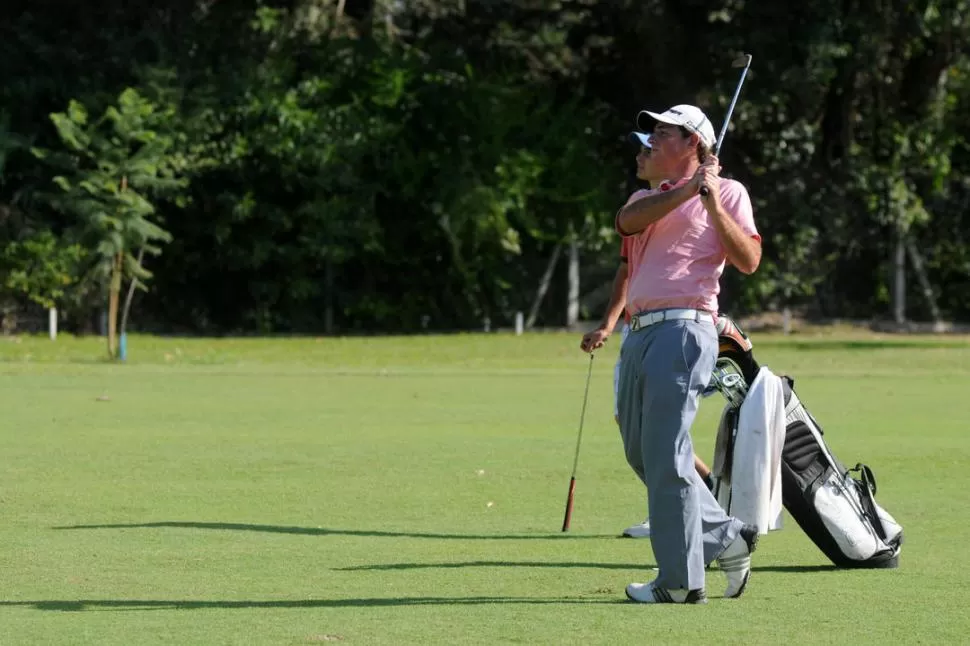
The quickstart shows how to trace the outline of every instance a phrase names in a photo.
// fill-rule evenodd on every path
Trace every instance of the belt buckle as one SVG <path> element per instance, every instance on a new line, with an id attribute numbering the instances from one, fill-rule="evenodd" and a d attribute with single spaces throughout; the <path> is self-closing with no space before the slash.
<path id="1" fill-rule="evenodd" d="M 631 318 L 630 329 L 631 332 L 635 332 L 639 330 L 641 326 L 640 321 L 640 315 L 635 315 Z"/>

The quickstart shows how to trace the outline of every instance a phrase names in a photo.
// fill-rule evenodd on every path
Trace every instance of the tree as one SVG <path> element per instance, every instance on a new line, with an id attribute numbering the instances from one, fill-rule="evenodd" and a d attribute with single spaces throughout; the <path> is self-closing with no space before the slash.
<path id="1" fill-rule="evenodd" d="M 57 239 L 52 232 L 44 230 L 18 241 L 13 241 L 0 250 L 0 272 L 4 277 L 2 287 L 10 292 L 25 296 L 31 301 L 46 308 L 53 308 L 64 294 L 66 289 L 77 280 L 77 269 L 83 258 L 84 252 L 80 245 L 67 243 Z"/>
<path id="2" fill-rule="evenodd" d="M 74 217 L 77 236 L 92 260 L 91 272 L 107 287 L 109 302 L 108 355 L 113 358 L 116 353 L 116 332 L 121 286 L 126 276 L 142 285 L 152 275 L 144 267 L 136 253 L 161 254 L 160 244 L 171 241 L 170 234 L 160 226 L 151 198 L 175 194 L 186 184 L 177 174 L 178 169 L 169 154 L 172 143 L 170 138 L 159 133 L 155 128 L 164 124 L 165 114 L 157 114 L 154 105 L 142 98 L 136 90 L 130 88 L 121 92 L 116 106 L 109 106 L 98 120 L 89 122 L 87 109 L 80 103 L 72 100 L 65 112 L 50 115 L 65 150 L 56 152 L 38 149 L 33 150 L 38 157 L 48 160 L 62 172 L 52 179 L 61 192 L 48 197 L 52 207 Z"/>
<path id="3" fill-rule="evenodd" d="M 742 50 L 755 59 L 720 156 L 726 175 L 748 185 L 765 245 L 764 265 L 752 277 L 726 270 L 722 303 L 734 316 L 789 304 L 810 316 L 866 318 L 888 312 L 894 294 L 907 297 L 906 316 L 970 317 L 967 223 L 970 168 L 970 76 L 970 0 L 888 0 L 879 4 L 828 0 L 797 4 L 682 0 L 587 2 L 387 0 L 173 0 L 162 5 L 102 0 L 98 12 L 40 1 L 0 4 L 0 250 L 31 232 L 50 231 L 61 244 L 97 248 L 99 238 L 72 207 L 54 213 L 36 191 L 51 186 L 51 167 L 26 153 L 22 144 L 66 150 L 47 115 L 62 111 L 71 98 L 98 116 L 129 86 L 154 107 L 146 129 L 173 139 L 167 158 L 190 183 L 184 196 L 137 189 L 165 219 L 147 218 L 174 236 L 158 259 L 145 254 L 155 273 L 149 295 L 138 303 L 143 329 L 202 333 L 449 329 L 511 322 L 516 311 L 528 311 L 549 267 L 546 298 L 534 304 L 536 324 L 558 322 L 578 276 L 559 261 L 569 243 L 578 245 L 586 306 L 615 272 L 617 243 L 611 217 L 634 187 L 631 150 L 622 142 L 638 110 L 685 102 L 700 105 L 719 126 L 738 77 L 728 64 Z M 101 298 L 88 279 L 72 284 L 60 301 L 88 313 Z M 75 187 L 78 169 L 102 169 L 71 149 L 64 176 Z M 921 280 L 892 282 L 894 266 Z M 113 191 L 120 191 L 123 173 L 109 173 Z M 29 298 L 7 289 L 14 309 Z M 133 241 L 126 251 L 136 262 L 141 246 Z M 17 249 L 17 264 L 34 262 Z"/>

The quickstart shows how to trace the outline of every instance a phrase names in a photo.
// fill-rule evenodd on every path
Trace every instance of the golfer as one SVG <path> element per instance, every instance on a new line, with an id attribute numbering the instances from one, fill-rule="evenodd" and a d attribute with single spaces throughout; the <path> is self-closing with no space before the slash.
<path id="1" fill-rule="evenodd" d="M 625 317 L 621 333 L 621 348 L 629 332 L 630 313 L 625 306 L 629 272 L 634 270 L 636 258 L 631 259 L 630 254 L 634 237 L 624 237 L 620 248 L 620 262 L 614 277 L 612 293 L 603 318 L 599 326 L 582 337 L 580 348 L 586 352 L 592 352 L 603 346 L 611 335 L 621 314 Z M 638 145 L 639 150 L 636 158 L 637 178 L 648 183 L 650 189 L 642 189 L 635 192 L 628 198 L 627 204 L 655 191 L 670 189 L 670 184 L 663 181 L 651 159 L 651 134 L 634 131 L 631 136 Z M 649 518 L 623 529 L 622 536 L 633 538 L 649 538 L 651 534 Z M 695 468 L 708 487 L 713 488 L 710 469 L 699 457 L 694 455 Z M 614 369 L 614 419 L 619 424 L 617 392 L 621 362 L 619 352 Z"/>
<path id="2" fill-rule="evenodd" d="M 629 274 L 626 307 L 632 313 L 629 336 L 622 346 L 617 408 L 627 462 L 647 485 L 653 550 L 659 572 L 654 582 L 629 584 L 625 591 L 630 600 L 646 603 L 706 603 L 705 565 L 716 559 L 727 577 L 726 597 L 741 596 L 750 576 L 750 557 L 758 537 L 757 529 L 725 514 L 695 470 L 690 429 L 696 414 L 699 396 L 710 380 L 718 350 L 715 322 L 720 277 L 727 261 L 747 275 L 757 270 L 761 257 L 761 240 L 755 226 L 750 199 L 743 184 L 720 178 L 718 160 L 709 153 L 716 140 L 711 122 L 698 107 L 679 104 L 662 113 L 642 112 L 638 115 L 638 130 L 652 133 L 652 164 L 674 185 L 670 190 L 653 192 L 625 205 L 617 214 L 615 225 L 619 234 L 633 239 L 631 256 L 638 259 Z M 710 190 L 707 198 L 700 195 L 702 186 Z"/>

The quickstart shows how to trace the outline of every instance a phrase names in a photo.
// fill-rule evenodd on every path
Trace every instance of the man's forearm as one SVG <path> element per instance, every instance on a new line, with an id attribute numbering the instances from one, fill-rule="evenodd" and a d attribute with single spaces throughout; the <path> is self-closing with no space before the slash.
<path id="1" fill-rule="evenodd" d="M 639 233 L 694 196 L 689 184 L 668 191 L 650 194 L 623 207 L 618 213 L 616 222 L 619 232 L 628 235 Z"/>
<path id="2" fill-rule="evenodd" d="M 626 299 L 628 280 L 628 263 L 623 263 L 616 273 L 613 283 L 611 297 L 604 316 L 599 327 L 609 332 L 613 330 L 626 305 Z"/>
<path id="3" fill-rule="evenodd" d="M 717 232 L 725 249 L 728 262 L 733 265 L 744 274 L 752 274 L 760 264 L 762 250 L 761 245 L 756 239 L 745 233 L 730 215 L 721 208 L 715 213 L 711 214 Z"/>

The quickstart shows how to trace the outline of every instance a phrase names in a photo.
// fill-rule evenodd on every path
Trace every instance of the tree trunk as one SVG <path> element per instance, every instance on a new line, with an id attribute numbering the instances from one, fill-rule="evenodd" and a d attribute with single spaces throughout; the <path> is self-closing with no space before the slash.
<path id="1" fill-rule="evenodd" d="M 934 323 L 938 324 L 942 323 L 942 319 L 935 295 L 925 270 L 925 266 L 922 258 L 911 239 L 906 242 L 907 250 L 922 291 L 925 298 L 930 309 L 931 315 Z"/>
<path id="2" fill-rule="evenodd" d="M 554 270 L 561 252 L 561 243 L 556 243 L 538 287 L 536 296 L 530 309 L 525 325 L 526 329 L 530 329 L 534 326 L 540 305 L 548 290 Z"/>
<path id="3" fill-rule="evenodd" d="M 906 322 L 906 293 L 905 258 L 906 254 L 905 243 L 902 233 L 899 233 L 896 243 L 894 255 L 893 269 L 893 318 L 895 323 L 902 324 Z"/>
<path id="4" fill-rule="evenodd" d="M 125 301 L 121 314 L 121 320 L 119 328 L 119 335 L 125 335 L 129 313 L 134 294 L 138 284 L 138 278 L 133 276 L 130 282 Z M 137 262 L 141 267 L 144 257 L 145 250 L 143 246 L 139 251 Z"/>
<path id="5" fill-rule="evenodd" d="M 119 250 L 115 255 L 112 261 L 111 275 L 109 281 L 108 339 L 108 355 L 111 360 L 116 357 L 117 326 L 120 295 L 122 283 L 124 252 Z M 126 192 L 128 183 L 126 175 L 121 177 L 120 184 L 120 192 Z"/>
<path id="6" fill-rule="evenodd" d="M 571 327 L 577 322 L 579 314 L 579 300 L 580 282 L 579 259 L 579 246 L 574 238 L 569 244 L 568 265 L 568 284 L 566 318 L 566 326 Z"/>
<path id="7" fill-rule="evenodd" d="M 108 337 L 108 357 L 113 359 L 116 355 L 116 339 L 118 314 L 122 277 L 122 270 L 123 254 L 117 253 L 112 264 L 112 270 L 109 291 Z"/>

